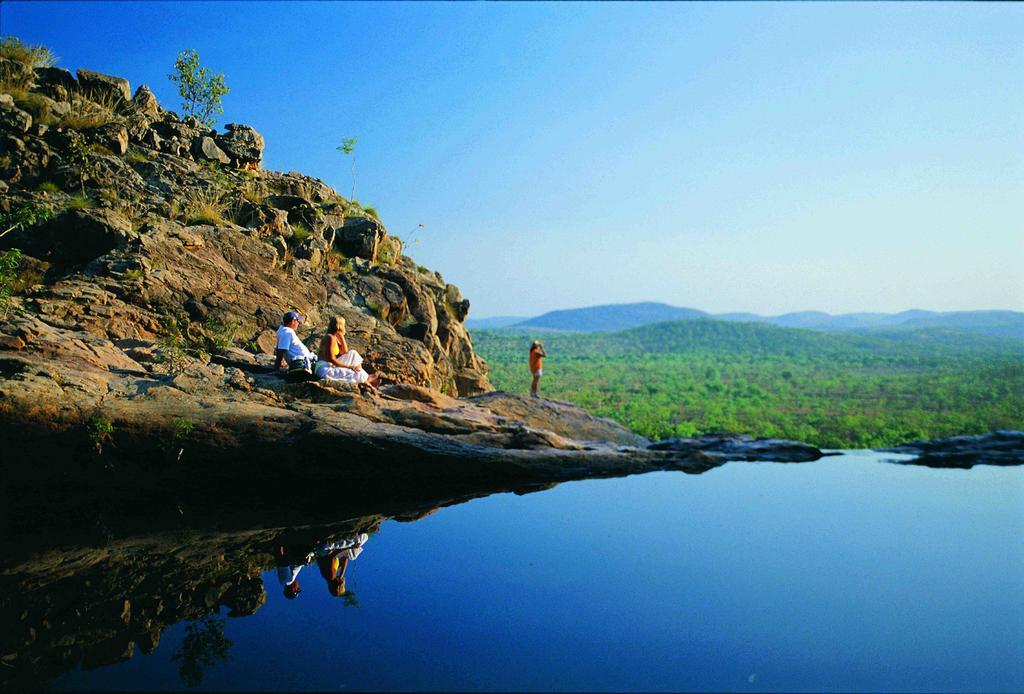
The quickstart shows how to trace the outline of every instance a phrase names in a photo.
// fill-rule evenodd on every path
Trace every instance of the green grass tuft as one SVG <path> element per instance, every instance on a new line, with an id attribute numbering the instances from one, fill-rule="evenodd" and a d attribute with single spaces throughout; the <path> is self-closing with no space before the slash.
<path id="1" fill-rule="evenodd" d="M 86 195 L 81 194 L 77 194 L 72 196 L 67 200 L 66 205 L 68 209 L 74 209 L 78 210 L 95 208 L 96 202 Z"/>

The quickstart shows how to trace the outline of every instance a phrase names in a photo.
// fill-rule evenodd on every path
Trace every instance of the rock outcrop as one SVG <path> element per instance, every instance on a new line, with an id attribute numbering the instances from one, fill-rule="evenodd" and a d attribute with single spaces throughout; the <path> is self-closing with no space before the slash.
<path id="1" fill-rule="evenodd" d="M 0 95 L 0 212 L 9 224 L 0 238 L 0 250 L 18 248 L 23 256 L 0 329 L 0 446 L 34 451 L 29 467 L 5 455 L 6 493 L 19 504 L 70 489 L 64 505 L 114 504 L 143 498 L 151 505 L 233 493 L 254 500 L 287 490 L 344 479 L 399 495 L 431 489 L 472 489 L 669 469 L 701 472 L 724 460 L 692 447 L 647 450 L 648 442 L 611 421 L 598 419 L 571 405 L 491 392 L 486 363 L 476 354 L 464 323 L 470 307 L 458 288 L 403 254 L 403 244 L 372 214 L 309 175 L 260 170 L 265 140 L 251 127 L 230 123 L 223 134 L 160 107 L 147 87 L 131 93 L 127 80 L 96 73 L 45 68 L 22 77 L 26 86 Z M 284 311 L 295 309 L 306 317 L 299 334 L 313 347 L 331 315 L 346 318 L 348 342 L 390 385 L 378 391 L 327 383 L 289 383 L 273 371 L 274 332 Z"/>
<path id="2" fill-rule="evenodd" d="M 1001 430 L 980 435 L 964 435 L 931 440 L 922 440 L 905 443 L 882 451 L 915 454 L 916 458 L 900 462 L 939 468 L 970 468 L 977 464 L 1008 466 L 1024 464 L 1024 431 Z"/>
<path id="3" fill-rule="evenodd" d="M 347 318 L 352 345 L 395 380 L 437 389 L 457 396 L 489 391 L 486 364 L 476 355 L 463 324 L 468 308 L 458 289 L 401 254 L 401 244 L 376 219 L 315 178 L 260 170 L 264 138 L 248 125 L 228 124 L 223 134 L 161 108 L 145 85 L 132 98 L 128 80 L 79 69 L 77 79 L 59 68 L 43 68 L 27 89 L 0 95 L 0 179 L 7 190 L 0 204 L 0 214 L 45 208 L 54 216 L 47 224 L 14 229 L 0 240 L 0 248 L 20 248 L 26 256 L 13 310 L 33 314 L 50 324 L 112 339 L 159 339 L 173 320 L 193 340 L 205 341 L 229 325 L 228 341 L 237 346 L 266 347 L 266 333 L 275 329 L 283 312 L 294 308 L 304 314 L 308 328 L 321 331 L 329 314 Z"/>
<path id="4" fill-rule="evenodd" d="M 799 442 L 767 438 L 755 438 L 745 435 L 706 435 L 698 437 L 671 439 L 657 442 L 648 447 L 652 450 L 685 453 L 700 453 L 720 462 L 739 461 L 793 462 L 808 462 L 816 460 L 828 454 L 813 446 Z"/>
<path id="5" fill-rule="evenodd" d="M 252 127 L 230 123 L 222 134 L 162 108 L 145 86 L 132 95 L 127 80 L 84 70 L 74 75 L 49 67 L 28 78 L 28 88 L 0 95 L 0 214 L 17 221 L 28 211 L 34 223 L 15 224 L 0 240 L 0 249 L 18 248 L 24 255 L 0 335 L 0 437 L 6 447 L 35 446 L 42 464 L 13 472 L 11 488 L 35 489 L 40 480 L 75 480 L 82 499 L 120 487 L 142 494 L 175 489 L 175 494 L 235 475 L 234 487 L 284 485 L 299 466 L 304 480 L 337 478 L 340 465 L 348 477 L 389 478 L 393 487 L 435 479 L 505 480 L 620 473 L 673 466 L 672 457 L 643 451 L 644 442 L 612 422 L 595 420 L 571 405 L 522 405 L 514 395 L 481 402 L 455 399 L 491 391 L 486 364 L 475 352 L 463 323 L 470 307 L 457 287 L 411 260 L 378 219 L 309 175 L 259 170 L 265 141 Z M 306 318 L 300 334 L 313 347 L 331 315 L 346 318 L 348 343 L 393 385 L 378 392 L 320 383 L 288 383 L 270 369 L 275 330 L 284 311 L 295 309 Z"/>

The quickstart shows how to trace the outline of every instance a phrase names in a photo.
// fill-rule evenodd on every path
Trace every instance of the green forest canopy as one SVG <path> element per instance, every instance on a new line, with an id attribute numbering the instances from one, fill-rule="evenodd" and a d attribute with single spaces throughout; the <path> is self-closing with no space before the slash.
<path id="1" fill-rule="evenodd" d="M 647 437 L 656 439 L 724 431 L 795 439 L 830 448 L 880 447 L 917 439 L 1024 427 L 1024 342 L 932 329 L 877 335 L 821 333 L 754 323 L 735 323 L 703 319 L 656 324 L 617 333 L 561 333 L 542 336 L 548 352 L 541 395 L 577 403 L 597 415 L 611 417 Z M 492 383 L 499 389 L 526 392 L 530 378 L 526 361 L 531 335 L 483 331 L 473 333 L 475 348 L 490 363 Z"/>

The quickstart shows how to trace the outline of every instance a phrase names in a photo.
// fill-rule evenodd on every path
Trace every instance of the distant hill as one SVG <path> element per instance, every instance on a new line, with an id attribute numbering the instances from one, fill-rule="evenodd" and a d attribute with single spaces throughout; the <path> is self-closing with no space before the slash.
<path id="1" fill-rule="evenodd" d="M 528 318 L 523 316 L 495 316 L 495 317 L 476 319 L 467 319 L 464 324 L 469 330 L 490 330 L 502 328 L 528 320 Z"/>
<path id="2" fill-rule="evenodd" d="M 466 321 L 471 330 L 497 329 L 512 332 L 613 332 L 661 322 L 707 318 L 731 322 L 760 323 L 825 332 L 890 332 L 908 330 L 937 329 L 1005 338 L 1024 339 L 1024 313 L 998 310 L 986 311 L 939 312 L 914 309 L 893 314 L 864 312 L 834 315 L 818 311 L 793 312 L 776 316 L 762 316 L 746 312 L 711 314 L 696 309 L 679 307 L 654 302 L 608 305 L 554 311 L 532 318 L 501 317 Z M 954 333 L 946 332 L 943 338 L 949 340 Z"/>
<path id="3" fill-rule="evenodd" d="M 967 311 L 915 316 L 893 327 L 896 330 L 916 330 L 926 328 L 941 328 L 1000 337 L 1024 339 L 1024 313 L 1008 311 Z"/>
<path id="4" fill-rule="evenodd" d="M 621 330 L 653 323 L 707 317 L 707 313 L 695 309 L 675 307 L 655 302 L 606 305 L 585 308 L 554 311 L 522 321 L 510 327 L 517 328 L 532 328 L 563 331 L 594 332 L 605 332 Z"/>

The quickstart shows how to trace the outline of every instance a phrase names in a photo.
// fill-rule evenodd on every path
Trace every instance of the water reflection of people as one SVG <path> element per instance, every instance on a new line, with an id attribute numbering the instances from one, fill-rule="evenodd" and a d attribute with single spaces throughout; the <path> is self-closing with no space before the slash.
<path id="1" fill-rule="evenodd" d="M 321 574 L 326 582 L 328 592 L 335 597 L 342 597 L 346 592 L 346 585 L 344 576 L 349 562 L 355 560 L 362 552 L 362 547 L 368 539 L 368 535 L 364 533 L 352 536 L 334 542 L 321 544 L 315 551 L 317 564 Z"/>
<path id="2" fill-rule="evenodd" d="M 288 599 L 294 599 L 302 591 L 297 578 L 302 568 L 310 564 L 316 555 L 312 552 L 303 552 L 294 547 L 280 545 L 275 555 L 275 563 L 277 567 L 277 576 L 283 587 L 283 594 Z"/>
<path id="3" fill-rule="evenodd" d="M 282 583 L 284 596 L 288 599 L 293 599 L 302 591 L 297 577 L 302 569 L 310 564 L 315 560 L 321 575 L 326 582 L 328 591 L 333 597 L 342 597 L 346 592 L 345 573 L 349 561 L 355 560 L 362 552 L 368 536 L 365 532 L 338 540 L 319 543 L 312 551 L 307 551 L 308 546 L 280 545 L 275 554 L 278 580 Z"/>

